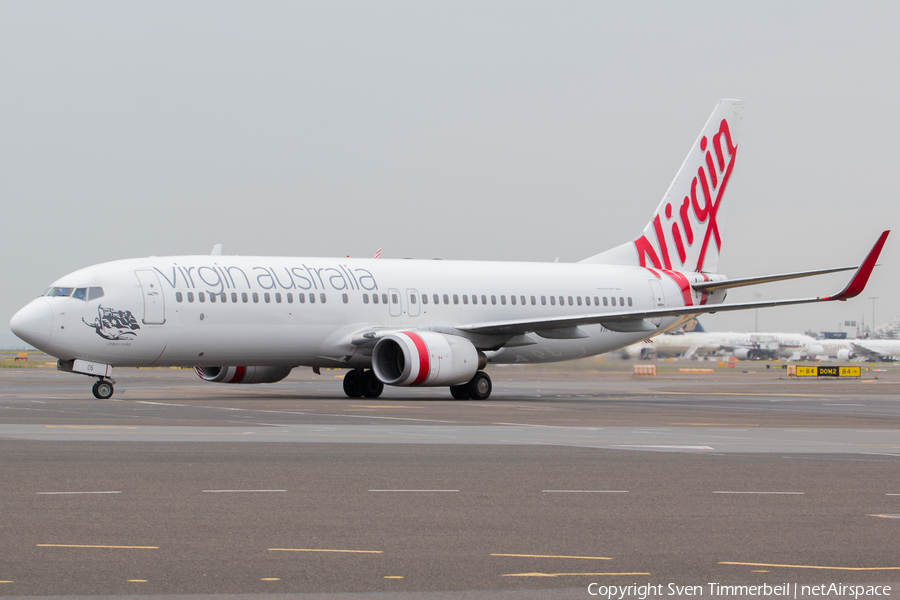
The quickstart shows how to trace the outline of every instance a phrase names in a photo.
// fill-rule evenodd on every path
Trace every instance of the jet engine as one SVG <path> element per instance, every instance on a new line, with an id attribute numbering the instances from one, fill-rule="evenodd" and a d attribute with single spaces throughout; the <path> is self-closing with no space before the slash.
<path id="1" fill-rule="evenodd" d="M 750 348 L 736 348 L 733 352 L 734 357 L 740 360 L 748 360 L 746 359 L 754 360 L 758 358 L 758 353 L 756 349 Z"/>
<path id="2" fill-rule="evenodd" d="M 401 386 L 450 386 L 468 383 L 486 363 L 485 355 L 479 352 L 470 341 L 462 337 L 432 332 L 403 332 L 385 335 L 375 346 L 372 357 L 372 368 L 379 380 L 388 385 Z"/>
<path id="3" fill-rule="evenodd" d="M 836 354 L 836 358 L 839 360 L 844 361 L 848 360 L 854 356 L 849 349 L 842 348 L 837 350 Z"/>
<path id="4" fill-rule="evenodd" d="M 292 367 L 269 366 L 255 366 L 245 367 L 241 366 L 221 367 L 199 367 L 194 368 L 199 377 L 205 381 L 222 383 L 241 384 L 275 383 L 282 380 L 290 374 Z"/>

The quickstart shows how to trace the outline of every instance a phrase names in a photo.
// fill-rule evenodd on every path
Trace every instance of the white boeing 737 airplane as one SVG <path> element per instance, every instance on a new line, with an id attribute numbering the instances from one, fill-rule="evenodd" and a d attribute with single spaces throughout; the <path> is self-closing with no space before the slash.
<path id="1" fill-rule="evenodd" d="M 723 99 L 716 107 L 647 226 L 634 240 L 575 264 L 503 262 L 223 256 L 217 247 L 212 255 L 141 258 L 104 263 L 67 274 L 13 316 L 9 327 L 23 340 L 58 359 L 58 369 L 94 377 L 93 395 L 104 400 L 113 394 L 112 367 L 192 366 L 204 381 L 227 383 L 260 383 L 280 381 L 296 366 L 348 368 L 342 387 L 349 397 L 378 397 L 385 386 L 448 386 L 454 399 L 486 399 L 492 391 L 491 379 L 483 370 L 488 363 L 545 362 L 562 361 L 604 353 L 676 327 L 698 314 L 847 299 L 858 295 L 865 286 L 888 234 L 885 230 L 860 266 L 731 280 L 716 272 L 722 242 L 717 216 L 736 160 L 743 102 Z M 843 291 L 829 296 L 737 304 L 722 304 L 729 288 L 852 269 L 857 270 Z"/>

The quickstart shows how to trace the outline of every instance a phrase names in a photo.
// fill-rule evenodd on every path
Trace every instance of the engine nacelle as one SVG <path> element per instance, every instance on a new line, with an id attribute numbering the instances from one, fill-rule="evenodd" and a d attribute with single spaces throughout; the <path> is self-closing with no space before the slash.
<path id="1" fill-rule="evenodd" d="M 205 381 L 222 383 L 241 384 L 275 383 L 282 380 L 290 374 L 292 367 L 260 366 L 245 367 L 241 366 L 221 367 L 198 367 L 194 368 L 199 377 Z"/>
<path id="2" fill-rule="evenodd" d="M 733 352 L 734 357 L 740 360 L 756 359 L 758 356 L 757 350 L 750 348 L 736 348 Z"/>
<path id="3" fill-rule="evenodd" d="M 849 360 L 853 355 L 849 349 L 842 349 L 837 349 L 836 355 L 836 359 L 844 361 Z"/>
<path id="4" fill-rule="evenodd" d="M 483 367 L 482 357 L 470 341 L 462 337 L 431 332 L 404 332 L 385 335 L 375 346 L 372 357 L 372 368 L 379 380 L 388 385 L 401 386 L 434 386 L 457 385 L 469 382 L 478 370 Z"/>

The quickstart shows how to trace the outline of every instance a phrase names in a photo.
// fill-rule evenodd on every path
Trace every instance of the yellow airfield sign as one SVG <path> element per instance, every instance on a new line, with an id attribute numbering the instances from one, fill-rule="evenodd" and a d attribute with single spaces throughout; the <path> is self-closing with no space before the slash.
<path id="1" fill-rule="evenodd" d="M 861 366 L 796 366 L 796 376 L 801 377 L 861 377 Z"/>

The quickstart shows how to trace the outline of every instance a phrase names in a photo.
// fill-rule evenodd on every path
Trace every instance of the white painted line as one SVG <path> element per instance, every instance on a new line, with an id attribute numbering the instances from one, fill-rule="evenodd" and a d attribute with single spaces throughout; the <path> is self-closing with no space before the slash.
<path id="1" fill-rule="evenodd" d="M 683 449 L 706 450 L 713 450 L 713 448 L 708 446 L 695 446 L 673 445 L 613 445 L 612 448 L 638 448 L 661 449 Z"/>
<path id="2" fill-rule="evenodd" d="M 262 490 L 202 490 L 203 493 L 254 493 L 277 492 L 286 492 L 286 490 L 280 489 L 281 490 L 271 489 L 266 489 Z"/>
<path id="3" fill-rule="evenodd" d="M 118 494 L 123 493 L 120 491 L 84 491 L 80 492 L 40 492 L 36 495 L 66 495 L 89 494 Z"/>
<path id="4" fill-rule="evenodd" d="M 429 493 L 452 492 L 458 492 L 461 490 L 455 489 L 399 489 L 370 489 L 369 492 L 418 492 Z"/>
<path id="5" fill-rule="evenodd" d="M 886 496 L 900 496 L 900 493 L 887 493 Z"/>
<path id="6" fill-rule="evenodd" d="M 885 453 L 865 452 L 860 452 L 860 454 L 866 455 L 885 456 L 900 457 L 900 454 Z"/>
<path id="7" fill-rule="evenodd" d="M 629 491 L 625 490 L 542 490 L 543 493 L 629 493 Z"/>
<path id="8" fill-rule="evenodd" d="M 714 491 L 711 493 L 718 494 L 746 494 L 769 495 L 804 495 L 804 492 L 795 492 L 773 491 Z"/>

